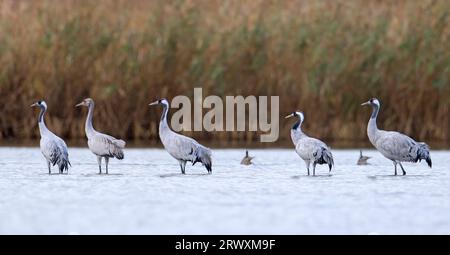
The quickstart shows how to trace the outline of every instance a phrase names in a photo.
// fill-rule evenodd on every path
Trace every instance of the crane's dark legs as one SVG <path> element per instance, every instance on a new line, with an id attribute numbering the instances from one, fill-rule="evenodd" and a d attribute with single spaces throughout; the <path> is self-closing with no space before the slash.
<path id="1" fill-rule="evenodd" d="M 212 174 L 212 163 L 208 164 L 205 164 L 205 166 L 208 172 L 208 174 Z"/>
<path id="2" fill-rule="evenodd" d="M 108 168 L 109 158 L 107 157 L 105 157 L 106 170 L 106 174 L 108 174 Z"/>
<path id="3" fill-rule="evenodd" d="M 305 160 L 305 162 L 307 170 L 307 174 L 309 177 L 310 173 L 310 169 L 309 171 L 310 163 L 310 162 Z"/>
<path id="4" fill-rule="evenodd" d="M 395 175 L 397 175 L 397 162 L 393 161 L 394 166 L 395 170 Z"/>
<path id="5" fill-rule="evenodd" d="M 99 167 L 99 174 L 101 174 L 101 164 L 102 158 L 99 156 L 97 156 L 97 159 Z"/>
<path id="6" fill-rule="evenodd" d="M 179 163 L 180 163 L 181 173 L 184 174 L 185 174 L 185 171 L 186 161 L 184 161 L 180 160 Z"/>
<path id="7" fill-rule="evenodd" d="M 402 170 L 404 176 L 405 174 L 406 176 L 406 172 L 403 167 L 400 161 L 399 164 Z"/>
<path id="8" fill-rule="evenodd" d="M 51 165 L 49 161 L 47 161 L 48 166 L 49 176 L 51 173 Z"/>

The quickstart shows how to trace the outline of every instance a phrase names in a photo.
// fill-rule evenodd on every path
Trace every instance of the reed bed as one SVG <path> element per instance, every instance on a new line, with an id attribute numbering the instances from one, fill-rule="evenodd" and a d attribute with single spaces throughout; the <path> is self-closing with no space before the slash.
<path id="1" fill-rule="evenodd" d="M 49 106 L 47 125 L 58 134 L 68 139 L 84 138 L 85 109 L 77 109 L 73 106 L 87 96 L 96 100 L 95 128 L 125 139 L 158 141 L 157 128 L 161 109 L 147 107 L 149 102 L 161 97 L 171 98 L 177 95 L 193 96 L 193 87 L 202 87 L 204 96 L 211 95 L 275 95 L 280 96 L 280 116 L 296 110 L 303 110 L 306 116 L 305 129 L 312 135 L 332 141 L 367 141 L 365 131 L 370 109 L 360 107 L 360 103 L 376 95 L 383 103 L 378 125 L 385 129 L 400 130 L 418 139 L 429 141 L 448 141 L 450 118 L 450 1 L 443 0 L 313 1 L 300 0 L 270 1 L 255 0 L 249 1 L 189 0 L 117 1 L 3 1 L 0 5 L 0 139 L 34 139 L 40 136 L 36 124 L 37 112 L 29 107 L 32 102 L 44 98 Z M 222 142 L 238 141 L 259 142 L 259 135 L 251 132 L 188 132 L 187 134 L 202 140 Z M 280 141 L 288 141 L 291 122 L 280 118 Z"/>

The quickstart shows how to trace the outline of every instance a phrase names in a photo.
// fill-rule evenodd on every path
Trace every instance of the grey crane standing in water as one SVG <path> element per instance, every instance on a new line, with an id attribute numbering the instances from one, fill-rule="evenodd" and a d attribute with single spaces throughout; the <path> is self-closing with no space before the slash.
<path id="1" fill-rule="evenodd" d="M 50 131 L 46 126 L 44 120 L 44 115 L 47 109 L 47 104 L 43 101 L 39 101 L 31 105 L 31 107 L 40 107 L 40 113 L 38 119 L 38 124 L 40 132 L 41 139 L 40 140 L 40 145 L 41 151 L 47 162 L 49 174 L 51 174 L 51 165 L 58 164 L 59 173 L 68 172 L 68 167 L 71 166 L 68 156 L 68 151 L 66 143 L 60 138 Z"/>
<path id="2" fill-rule="evenodd" d="M 360 105 L 370 105 L 372 108 L 372 113 L 367 128 L 367 134 L 370 141 L 377 150 L 384 156 L 393 162 L 395 171 L 395 175 L 397 175 L 397 164 L 399 164 L 404 175 L 407 175 L 401 163 L 402 162 L 417 162 L 423 159 L 425 160 L 430 168 L 432 167 L 432 162 L 430 156 L 429 148 L 427 144 L 421 142 L 417 142 L 411 138 L 399 132 L 379 130 L 376 122 L 380 107 L 380 100 L 373 98 L 368 101 Z"/>
<path id="3" fill-rule="evenodd" d="M 159 127 L 159 136 L 163 145 L 167 152 L 179 162 L 182 174 L 185 174 L 185 170 L 186 162 L 191 161 L 193 166 L 195 163 L 200 162 L 204 165 L 210 175 L 212 171 L 211 150 L 203 146 L 193 139 L 179 134 L 171 130 L 167 122 L 169 107 L 169 103 L 167 99 L 160 99 L 148 105 L 163 105 L 163 112 L 160 120 Z"/>
<path id="4" fill-rule="evenodd" d="M 357 162 L 357 165 L 367 165 L 370 164 L 366 161 L 372 157 L 366 156 L 365 157 L 362 153 L 362 150 L 360 150 L 360 156 Z"/>
<path id="5" fill-rule="evenodd" d="M 310 165 L 312 162 L 313 168 L 313 175 L 315 175 L 315 169 L 317 164 L 328 164 L 330 173 L 334 163 L 333 159 L 332 154 L 328 146 L 323 142 L 317 139 L 309 137 L 302 131 L 301 126 L 304 120 L 304 114 L 301 112 L 294 112 L 284 118 L 298 117 L 298 121 L 294 125 L 291 130 L 291 138 L 295 146 L 296 153 L 304 160 L 307 168 L 308 175 L 310 175 Z"/>
<path id="6" fill-rule="evenodd" d="M 109 158 L 116 158 L 120 160 L 124 158 L 124 154 L 123 150 L 126 144 L 124 140 L 117 139 L 113 137 L 99 132 L 94 129 L 92 122 L 94 106 L 94 101 L 90 98 L 86 98 L 80 103 L 75 107 L 84 106 L 88 107 L 88 113 L 85 124 L 85 132 L 88 139 L 88 146 L 91 151 L 96 155 L 99 167 L 99 175 L 102 172 L 101 167 L 101 162 L 103 157 L 105 159 L 106 169 L 106 174 L 108 174 L 108 168 Z"/>

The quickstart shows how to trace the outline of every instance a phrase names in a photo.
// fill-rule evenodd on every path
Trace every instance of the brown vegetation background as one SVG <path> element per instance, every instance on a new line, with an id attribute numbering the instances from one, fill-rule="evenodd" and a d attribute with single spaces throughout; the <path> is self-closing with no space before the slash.
<path id="1" fill-rule="evenodd" d="M 49 110 L 46 118 L 47 126 L 57 134 L 68 139 L 82 139 L 84 135 L 84 122 L 86 111 L 74 108 L 75 104 L 89 96 L 97 101 L 93 124 L 97 129 L 128 140 L 158 142 L 157 129 L 161 109 L 147 107 L 148 103 L 159 97 L 171 98 L 177 95 L 193 96 L 193 87 L 203 87 L 203 95 L 280 95 L 280 142 L 289 140 L 289 129 L 293 121 L 286 121 L 281 117 L 294 110 L 303 110 L 306 116 L 305 128 L 309 134 L 330 141 L 367 141 L 365 131 L 370 109 L 360 107 L 360 103 L 376 95 L 383 103 L 378 125 L 385 129 L 399 130 L 421 140 L 447 142 L 449 138 L 450 111 L 450 1 L 442 0 L 315 1 L 299 0 L 271 1 L 254 0 L 244 1 L 195 0 L 111 1 L 5 1 L 0 1 L 0 140 L 38 139 L 37 109 L 30 109 L 29 105 L 40 99 L 46 100 Z M 187 134 L 202 140 L 217 142 L 244 141 L 250 143 L 259 141 L 259 135 L 251 132 L 192 132 Z"/>

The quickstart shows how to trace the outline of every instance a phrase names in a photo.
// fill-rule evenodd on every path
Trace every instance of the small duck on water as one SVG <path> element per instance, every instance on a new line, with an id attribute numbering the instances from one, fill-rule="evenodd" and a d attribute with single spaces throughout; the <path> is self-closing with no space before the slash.
<path id="1" fill-rule="evenodd" d="M 357 165 L 368 165 L 370 164 L 366 161 L 372 157 L 367 156 L 363 156 L 362 151 L 361 149 L 360 151 L 360 156 L 357 162 Z"/>
<path id="2" fill-rule="evenodd" d="M 246 154 L 244 158 L 242 159 L 241 164 L 244 165 L 250 165 L 252 164 L 251 160 L 255 157 L 250 157 L 248 151 L 249 150 L 246 150 Z"/>

